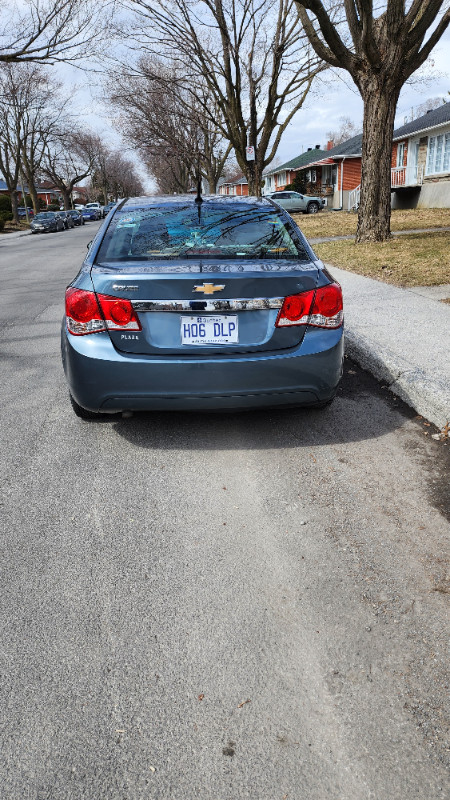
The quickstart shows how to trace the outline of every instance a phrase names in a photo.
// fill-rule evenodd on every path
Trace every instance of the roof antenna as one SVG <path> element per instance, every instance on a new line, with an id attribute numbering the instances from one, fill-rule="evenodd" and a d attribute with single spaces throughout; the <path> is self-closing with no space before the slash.
<path id="1" fill-rule="evenodd" d="M 200 168 L 200 157 L 198 157 L 196 174 L 197 184 L 197 194 L 195 198 L 195 203 L 197 203 L 198 219 L 200 226 L 201 222 L 201 204 L 203 203 L 203 199 L 201 195 L 202 189 L 202 178 Z"/>
<path id="2" fill-rule="evenodd" d="M 203 201 L 201 194 L 202 192 L 202 179 L 200 167 L 200 157 L 198 156 L 196 173 L 197 191 L 197 195 L 195 199 L 195 203 L 202 203 Z"/>

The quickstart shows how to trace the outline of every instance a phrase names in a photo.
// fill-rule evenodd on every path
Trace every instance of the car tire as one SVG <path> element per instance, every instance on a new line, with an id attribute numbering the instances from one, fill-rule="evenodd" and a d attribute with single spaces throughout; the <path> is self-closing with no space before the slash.
<path id="1" fill-rule="evenodd" d="M 319 206 L 317 202 L 312 202 L 307 205 L 306 213 L 309 214 L 318 213 L 319 211 Z"/>
<path id="2" fill-rule="evenodd" d="M 88 411 L 90 410 L 85 409 L 76 402 L 71 394 L 69 396 L 73 411 L 77 417 L 86 421 L 100 421 L 104 419 L 107 415 L 96 412 Z"/>
<path id="3" fill-rule="evenodd" d="M 329 406 L 334 402 L 336 396 L 335 393 L 332 397 L 327 400 L 323 401 L 319 401 L 315 403 L 308 405 L 308 408 L 319 410 L 323 409 Z"/>

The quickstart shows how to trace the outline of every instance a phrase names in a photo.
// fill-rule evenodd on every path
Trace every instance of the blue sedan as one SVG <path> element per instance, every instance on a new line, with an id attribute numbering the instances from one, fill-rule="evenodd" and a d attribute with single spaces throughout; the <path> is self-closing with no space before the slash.
<path id="1" fill-rule="evenodd" d="M 99 219 L 98 212 L 97 208 L 89 208 L 85 207 L 81 209 L 81 212 L 82 216 L 85 221 L 95 220 Z"/>
<path id="2" fill-rule="evenodd" d="M 343 309 L 341 288 L 324 268 L 290 216 L 268 199 L 207 196 L 200 203 L 191 196 L 123 200 L 100 227 L 80 271 L 66 291 L 66 311 L 62 328 L 62 357 L 73 409 L 83 419 L 97 419 L 99 414 L 141 410 L 217 410 L 283 406 L 324 406 L 333 399 L 342 373 L 343 347 Z"/>

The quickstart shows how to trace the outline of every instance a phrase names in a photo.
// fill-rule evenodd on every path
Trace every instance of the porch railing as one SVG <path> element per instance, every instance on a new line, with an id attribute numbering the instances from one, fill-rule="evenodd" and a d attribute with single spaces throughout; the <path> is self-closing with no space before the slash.
<path id="1" fill-rule="evenodd" d="M 397 188 L 422 185 L 423 181 L 424 165 L 416 165 L 412 167 L 407 166 L 392 168 L 391 171 L 391 184 L 392 188 Z"/>
<path id="2" fill-rule="evenodd" d="M 348 210 L 350 211 L 358 208 L 360 200 L 360 193 L 361 187 L 360 185 L 349 192 L 348 201 Z"/>

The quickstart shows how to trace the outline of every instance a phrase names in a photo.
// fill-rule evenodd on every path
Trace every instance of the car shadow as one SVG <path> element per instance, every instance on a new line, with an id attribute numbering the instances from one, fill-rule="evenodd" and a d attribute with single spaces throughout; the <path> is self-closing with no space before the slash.
<path id="1" fill-rule="evenodd" d="M 136 447 L 152 449 L 177 450 L 278 449 L 327 445 L 367 440 L 380 437 L 402 426 L 406 420 L 415 416 L 415 412 L 391 394 L 387 388 L 381 386 L 367 373 L 346 357 L 343 378 L 335 401 L 324 409 L 272 409 L 252 411 L 218 413 L 190 412 L 137 412 L 131 418 L 113 417 L 111 421 L 117 434 Z"/>

